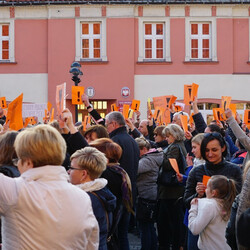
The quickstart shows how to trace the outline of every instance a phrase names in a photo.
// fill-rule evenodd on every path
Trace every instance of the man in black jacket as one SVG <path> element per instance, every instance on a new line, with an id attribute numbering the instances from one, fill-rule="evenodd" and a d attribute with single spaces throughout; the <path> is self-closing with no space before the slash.
<path id="1" fill-rule="evenodd" d="M 130 178 L 132 186 L 133 201 L 135 201 L 136 191 L 136 179 L 138 168 L 139 159 L 140 155 L 138 146 L 134 139 L 128 134 L 124 118 L 120 112 L 115 111 L 106 115 L 105 120 L 105 124 L 110 137 L 113 141 L 120 145 L 123 151 L 120 160 L 120 165 L 128 174 Z M 127 234 L 128 230 L 129 223 L 129 219 L 130 215 L 126 209 L 124 209 L 120 222 L 118 226 L 120 246 L 120 249 L 129 249 Z"/>

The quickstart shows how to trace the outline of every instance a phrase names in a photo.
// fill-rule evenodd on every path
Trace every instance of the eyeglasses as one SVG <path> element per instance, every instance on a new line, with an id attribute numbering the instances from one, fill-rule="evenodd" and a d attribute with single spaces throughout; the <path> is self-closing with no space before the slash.
<path id="1" fill-rule="evenodd" d="M 14 158 L 13 160 L 12 158 L 12 162 L 14 166 L 17 166 L 18 164 L 18 160 L 19 162 L 20 158 Z"/>
<path id="2" fill-rule="evenodd" d="M 69 166 L 69 170 L 82 170 L 84 169 L 80 169 Z"/>
<path id="3" fill-rule="evenodd" d="M 214 137 L 218 139 L 221 139 L 222 137 L 223 136 L 219 133 L 217 132 L 214 132 L 210 133 L 205 133 L 204 136 L 206 138 L 210 137 Z"/>

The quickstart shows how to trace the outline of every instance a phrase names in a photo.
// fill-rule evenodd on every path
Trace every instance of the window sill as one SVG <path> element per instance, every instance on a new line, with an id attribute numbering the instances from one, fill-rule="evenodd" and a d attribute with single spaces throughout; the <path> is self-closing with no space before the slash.
<path id="1" fill-rule="evenodd" d="M 193 61 L 194 60 L 190 61 L 183 61 L 183 64 L 187 64 L 198 65 L 204 65 L 215 64 L 219 64 L 219 61 L 211 61 L 197 60 Z"/>
<path id="2" fill-rule="evenodd" d="M 96 60 L 79 60 L 81 61 L 77 61 L 81 64 L 108 64 L 109 62 L 108 61 Z"/>
<path id="3" fill-rule="evenodd" d="M 168 65 L 172 64 L 172 61 L 163 61 L 152 60 L 148 61 L 137 61 L 136 64 L 143 65 Z"/>
<path id="4" fill-rule="evenodd" d="M 17 62 L 5 61 L 1 61 L 0 59 L 0 64 L 17 64 Z"/>

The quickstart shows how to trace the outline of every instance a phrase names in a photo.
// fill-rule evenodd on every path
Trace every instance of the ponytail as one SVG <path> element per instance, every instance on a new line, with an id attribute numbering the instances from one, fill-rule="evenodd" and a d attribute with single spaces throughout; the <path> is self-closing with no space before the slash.
<path id="1" fill-rule="evenodd" d="M 216 175 L 211 177 L 211 182 L 210 180 L 212 190 L 217 190 L 217 194 L 215 198 L 217 198 L 217 200 L 221 208 L 221 216 L 224 221 L 227 221 L 230 217 L 232 204 L 236 196 L 236 190 L 235 181 L 224 176 L 220 175 Z"/>

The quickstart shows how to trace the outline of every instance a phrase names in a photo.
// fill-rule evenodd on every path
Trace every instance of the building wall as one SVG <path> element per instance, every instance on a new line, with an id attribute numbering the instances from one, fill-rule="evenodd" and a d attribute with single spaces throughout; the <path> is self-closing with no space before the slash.
<path id="1" fill-rule="evenodd" d="M 107 100 L 130 101 L 134 98 L 142 100 L 142 111 L 145 116 L 147 97 L 173 94 L 183 100 L 183 85 L 194 82 L 200 85 L 199 92 L 199 98 L 206 98 L 219 99 L 223 95 L 231 95 L 233 100 L 249 101 L 250 79 L 250 67 L 248 63 L 250 55 L 249 46 L 249 5 L 169 5 L 148 5 L 144 6 L 126 5 L 81 5 L 77 6 L 69 5 L 52 5 L 48 6 L 36 6 L 14 7 L 14 16 L 12 7 L 1 7 L 0 16 L 0 23 L 14 19 L 15 39 L 15 63 L 0 63 L 0 96 L 6 96 L 8 101 L 19 95 L 20 91 L 24 92 L 24 102 L 49 102 L 55 103 L 55 86 L 66 81 L 67 85 L 67 104 L 71 98 L 71 88 L 73 84 L 69 71 L 71 63 L 75 60 L 78 35 L 76 28 L 81 19 L 85 21 L 106 20 L 106 35 L 105 39 L 106 53 L 106 60 L 99 62 L 81 62 L 83 74 L 81 85 L 86 88 L 90 86 L 95 88 L 94 99 Z M 186 26 L 188 21 L 193 19 L 202 21 L 213 20 L 216 26 L 216 39 L 217 61 L 211 62 L 185 62 L 186 44 Z M 143 62 L 138 60 L 141 46 L 139 36 L 140 30 L 139 23 L 143 20 L 165 20 L 169 23 L 170 61 L 164 62 Z M 130 95 L 127 99 L 121 96 L 122 87 L 129 87 L 131 91 Z"/>

